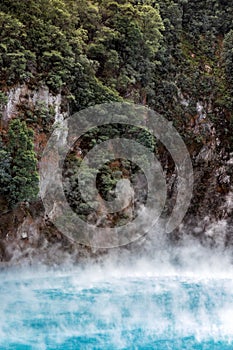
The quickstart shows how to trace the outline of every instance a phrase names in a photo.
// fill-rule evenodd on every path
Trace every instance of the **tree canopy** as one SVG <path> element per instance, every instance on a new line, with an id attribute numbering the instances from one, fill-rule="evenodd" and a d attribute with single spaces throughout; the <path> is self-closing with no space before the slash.
<path id="1" fill-rule="evenodd" d="M 233 149 L 233 27 L 232 0 L 120 0 L 116 1 L 112 0 L 2 0 L 0 4 L 0 107 L 4 106 L 7 100 L 6 93 L 12 87 L 24 83 L 33 88 L 44 85 L 54 94 L 60 93 L 68 101 L 71 114 L 88 106 L 106 102 L 127 100 L 147 105 L 171 121 L 183 137 L 185 141 L 196 153 L 211 140 L 211 132 L 206 132 L 204 126 L 197 135 L 192 126 L 197 118 L 197 103 L 201 103 L 205 111 L 206 120 L 210 122 L 222 147 L 230 153 Z M 45 119 L 51 123 L 52 112 L 39 110 L 28 111 L 25 105 L 17 116 L 18 121 L 13 120 L 9 130 L 1 130 L 0 159 L 0 171 L 2 188 L 1 193 L 9 189 L 9 180 L 13 175 L 14 181 L 10 191 L 13 201 L 21 200 L 27 197 L 34 196 L 36 179 L 35 167 L 36 161 L 32 145 L 32 136 L 27 129 L 39 125 L 44 133 L 49 133 Z M 29 167 L 30 163 L 34 171 L 24 178 L 23 162 Z M 31 184 L 32 188 L 25 186 L 25 194 L 19 190 L 24 181 Z M 27 148 L 20 138 L 28 140 Z M 13 146 L 14 141 L 19 147 L 18 152 Z M 21 130 L 14 136 L 14 128 Z M 44 115 L 39 119 L 38 114 Z"/>

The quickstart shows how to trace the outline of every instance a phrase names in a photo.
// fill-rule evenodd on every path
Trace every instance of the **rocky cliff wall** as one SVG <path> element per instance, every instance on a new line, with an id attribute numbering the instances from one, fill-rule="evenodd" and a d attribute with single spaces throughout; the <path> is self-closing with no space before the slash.
<path id="1" fill-rule="evenodd" d="M 197 101 L 195 117 L 189 119 L 186 125 L 187 132 L 191 132 L 201 139 L 200 145 L 188 145 L 193 164 L 194 174 L 194 187 L 192 203 L 184 220 L 178 229 L 169 236 L 171 242 L 176 243 L 187 235 L 193 236 L 205 245 L 226 247 L 233 245 L 233 156 L 225 147 L 221 139 L 217 136 L 214 125 L 208 118 L 206 109 L 211 108 Z M 3 266 L 7 264 L 30 263 L 40 262 L 44 263 L 55 264 L 65 261 L 77 262 L 88 256 L 98 257 L 98 253 L 89 247 L 84 247 L 70 241 L 59 232 L 45 216 L 42 203 L 39 201 L 34 203 L 21 203 L 14 210 L 8 211 L 2 203 L 2 211 L 0 215 L 0 257 Z M 10 90 L 7 95 L 9 100 L 3 111 L 2 125 L 6 128 L 10 119 L 18 116 L 20 112 L 20 106 L 29 106 L 33 110 L 38 103 L 43 103 L 46 108 L 52 107 L 54 111 L 52 125 L 66 118 L 69 109 L 65 100 L 63 101 L 61 94 L 54 96 L 45 86 L 35 91 L 25 85 L 21 85 Z M 168 194 L 170 198 L 167 203 L 168 207 L 174 205 L 176 198 L 176 172 L 169 169 L 169 157 L 161 155 L 162 162 L 167 175 Z M 39 150 L 37 143 L 38 137 L 36 128 L 35 147 Z M 49 136 L 44 135 L 43 148 Z M 184 100 L 182 95 L 179 102 L 182 107 Z"/>

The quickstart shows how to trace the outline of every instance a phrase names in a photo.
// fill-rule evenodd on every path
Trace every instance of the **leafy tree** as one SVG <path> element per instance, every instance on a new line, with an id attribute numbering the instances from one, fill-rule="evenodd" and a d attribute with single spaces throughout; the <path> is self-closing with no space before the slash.
<path id="1" fill-rule="evenodd" d="M 88 47 L 87 53 L 89 58 L 98 62 L 97 76 L 108 86 L 115 89 L 120 92 L 121 96 L 128 97 L 132 94 L 133 90 L 138 89 L 143 95 L 143 89 L 147 89 L 151 83 L 152 72 L 155 70 L 156 66 L 155 54 L 158 50 L 160 40 L 162 36 L 163 24 L 157 8 L 147 4 L 137 4 L 133 1 L 125 1 L 117 2 L 110 0 L 100 1 L 99 12 L 101 16 L 101 20 L 94 37 Z"/>
<path id="2" fill-rule="evenodd" d="M 7 196 L 9 193 L 9 187 L 12 179 L 11 176 L 11 167 L 10 169 L 11 163 L 11 159 L 10 155 L 2 141 L 0 137 L 0 195 Z"/>
<path id="3" fill-rule="evenodd" d="M 224 41 L 224 56 L 223 54 L 225 70 L 227 80 L 229 85 L 233 92 L 233 30 L 232 30 L 225 36 Z"/>
<path id="4" fill-rule="evenodd" d="M 22 122 L 18 119 L 13 119 L 10 124 L 8 134 L 9 142 L 8 140 L 7 148 L 12 160 L 11 163 L 11 167 L 10 171 L 11 175 L 11 180 L 9 185 L 10 199 L 10 204 L 15 204 L 21 201 L 33 199 L 37 197 L 38 191 L 38 184 L 37 161 L 36 156 L 34 151 L 33 140 L 33 131 L 27 128 L 26 123 Z"/>

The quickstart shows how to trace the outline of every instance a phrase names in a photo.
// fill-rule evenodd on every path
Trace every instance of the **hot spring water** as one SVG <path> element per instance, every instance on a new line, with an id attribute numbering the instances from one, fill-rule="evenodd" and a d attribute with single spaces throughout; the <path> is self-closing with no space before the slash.
<path id="1" fill-rule="evenodd" d="M 82 268 L 67 268 L 62 270 L 26 269 L 15 270 L 1 273 L 0 349 L 24 350 L 87 349 L 140 349 L 177 350 L 186 349 L 233 350 L 233 281 L 227 258 L 215 254 L 205 255 L 205 259 L 198 258 L 200 252 L 197 248 L 195 255 L 193 250 L 184 252 L 179 263 L 161 261 L 162 254 L 151 260 L 140 259 L 128 261 L 116 266 L 115 262 L 109 260 L 104 264 L 86 266 Z M 191 260 L 184 266 L 182 259 L 187 259 L 188 254 Z"/>

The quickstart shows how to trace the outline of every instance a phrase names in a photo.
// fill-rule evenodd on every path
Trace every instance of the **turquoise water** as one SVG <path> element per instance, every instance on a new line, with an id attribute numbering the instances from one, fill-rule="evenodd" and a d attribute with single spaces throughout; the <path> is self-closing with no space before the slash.
<path id="1" fill-rule="evenodd" d="M 23 271 L 1 274 L 0 349 L 30 350 L 45 349 L 53 350 L 58 349 L 151 349 L 168 350 L 193 349 L 224 350 L 233 349 L 233 281 L 230 279 L 186 277 L 181 275 L 161 276 L 120 275 L 110 276 L 100 271 L 81 271 L 75 270 L 64 272 L 27 272 Z"/>

